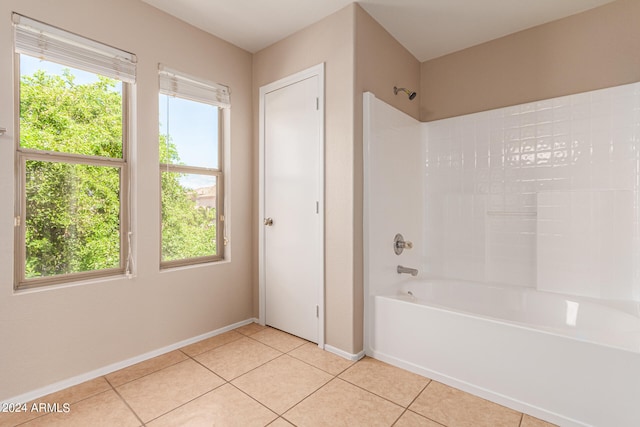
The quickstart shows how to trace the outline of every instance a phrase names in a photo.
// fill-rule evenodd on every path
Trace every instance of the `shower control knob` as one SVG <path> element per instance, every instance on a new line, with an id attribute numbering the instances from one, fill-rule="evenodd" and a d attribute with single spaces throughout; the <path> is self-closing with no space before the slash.
<path id="1" fill-rule="evenodd" d="M 269 217 L 270 218 L 265 218 L 263 222 L 265 226 L 272 226 L 273 224 L 273 219 Z"/>

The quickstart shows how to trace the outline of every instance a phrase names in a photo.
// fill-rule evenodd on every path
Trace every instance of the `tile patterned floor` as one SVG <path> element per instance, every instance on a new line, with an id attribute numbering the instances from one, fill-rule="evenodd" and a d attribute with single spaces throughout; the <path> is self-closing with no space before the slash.
<path id="1" fill-rule="evenodd" d="M 319 349 L 316 345 L 280 331 L 255 324 L 251 324 L 199 342 L 42 398 L 38 402 L 71 404 L 69 413 L 48 413 L 0 414 L 0 426 L 144 426 L 155 427 L 184 426 L 266 426 L 275 427 L 308 426 L 352 427 L 356 426 L 435 427 L 449 426 L 498 427 L 548 427 L 552 425 L 545 422 L 373 359 L 366 358 L 354 363 Z"/>

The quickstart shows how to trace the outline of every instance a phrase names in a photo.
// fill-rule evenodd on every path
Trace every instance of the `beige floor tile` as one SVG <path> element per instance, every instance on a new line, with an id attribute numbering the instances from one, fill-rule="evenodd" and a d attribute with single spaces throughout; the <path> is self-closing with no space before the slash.
<path id="1" fill-rule="evenodd" d="M 251 323 L 235 329 L 233 330 L 244 335 L 250 336 L 251 335 L 261 331 L 268 327 L 264 326 L 263 326 L 257 323 Z"/>
<path id="2" fill-rule="evenodd" d="M 130 366 L 126 368 L 113 372 L 104 377 L 110 382 L 113 387 L 117 387 L 126 383 L 180 362 L 185 360 L 189 357 L 182 352 L 176 350 L 144 361 Z"/>
<path id="3" fill-rule="evenodd" d="M 70 406 L 70 411 L 67 413 L 52 413 L 36 419 L 29 422 L 23 425 L 30 427 L 41 426 L 54 427 L 58 426 L 71 427 L 84 427 L 88 426 L 95 427 L 110 427 L 114 426 L 125 427 L 129 426 L 133 427 L 141 425 L 140 421 L 115 392 L 111 389 L 83 400 Z"/>
<path id="4" fill-rule="evenodd" d="M 341 357 L 319 348 L 317 344 L 311 343 L 307 343 L 289 352 L 288 354 L 296 358 L 312 365 L 333 375 L 337 375 L 339 374 L 353 364 L 354 362 Z"/>
<path id="5" fill-rule="evenodd" d="M 20 402 L 19 409 L 15 408 L 11 408 L 12 412 L 0 412 L 0 427 L 13 427 L 22 424 L 26 422 L 43 416 L 44 414 L 40 413 L 36 411 L 31 411 L 32 406 L 33 402 L 26 403 Z M 11 403 L 17 403 L 16 401 Z M 55 401 L 50 403 L 56 403 Z"/>
<path id="6" fill-rule="evenodd" d="M 332 376 L 327 373 L 287 355 L 283 355 L 236 379 L 231 383 L 275 412 L 281 414 L 331 380 Z"/>
<path id="7" fill-rule="evenodd" d="M 437 382 L 432 381 L 409 408 L 416 412 L 440 423 L 446 425 L 461 427 L 518 427 L 522 416 L 521 413 L 445 385 Z"/>
<path id="8" fill-rule="evenodd" d="M 309 427 L 319 427 L 323 426 L 332 427 L 359 427 L 391 426 L 400 416 L 403 412 L 403 408 L 340 379 L 336 378 L 303 401 L 285 413 L 283 417 L 295 425 Z"/>
<path id="9" fill-rule="evenodd" d="M 252 338 L 261 342 L 282 352 L 286 353 L 308 342 L 307 341 L 295 336 L 272 328 L 267 328 L 250 336 Z"/>
<path id="10" fill-rule="evenodd" d="M 239 339 L 243 337 L 243 335 L 233 330 L 200 341 L 184 347 L 179 350 L 183 351 L 186 354 L 192 357 L 202 353 L 206 352 Z"/>
<path id="11" fill-rule="evenodd" d="M 262 427 L 276 419 L 277 415 L 246 395 L 230 384 L 226 384 L 147 424 L 150 427 L 167 427 L 178 426 L 182 427 L 211 426 L 240 427 Z"/>
<path id="12" fill-rule="evenodd" d="M 30 412 L 27 410 L 29 412 L 0 412 L 0 427 L 13 427 L 38 417 L 42 415 Z"/>
<path id="13" fill-rule="evenodd" d="M 429 382 L 431 380 L 421 376 L 368 357 L 365 357 L 338 376 L 343 379 L 402 406 L 407 407 L 420 393 Z"/>
<path id="14" fill-rule="evenodd" d="M 407 410 L 393 426 L 394 427 L 442 427 L 442 425 L 426 418 L 411 411 Z"/>
<path id="15" fill-rule="evenodd" d="M 526 414 L 524 414 L 520 427 L 556 427 L 556 425 L 539 419 Z"/>
<path id="16" fill-rule="evenodd" d="M 91 396 L 111 389 L 111 387 L 105 379 L 104 377 L 99 377 L 85 382 L 51 394 L 35 401 L 52 402 L 66 402 L 72 404 Z"/>
<path id="17" fill-rule="evenodd" d="M 268 425 L 268 427 L 295 427 L 295 426 L 282 418 L 279 418 L 275 420 L 275 421 Z"/>
<path id="18" fill-rule="evenodd" d="M 282 353 L 274 349 L 247 337 L 244 337 L 240 339 L 202 354 L 195 356 L 195 359 L 228 381 L 248 372 L 281 355 Z"/>
<path id="19" fill-rule="evenodd" d="M 61 405 L 65 403 L 72 404 L 92 396 L 112 389 L 104 377 L 99 377 L 71 387 L 70 387 L 34 400 L 26 404 L 27 412 L 11 413 L 0 413 L 0 427 L 4 427 L 13 426 L 42 416 L 42 413 L 35 411 L 30 411 L 34 404 L 44 403 L 53 404 L 57 403 Z"/>
<path id="20" fill-rule="evenodd" d="M 189 359 L 128 383 L 116 388 L 120 394 L 145 423 L 174 409 L 210 391 L 224 383 L 222 379 L 194 361 Z"/>

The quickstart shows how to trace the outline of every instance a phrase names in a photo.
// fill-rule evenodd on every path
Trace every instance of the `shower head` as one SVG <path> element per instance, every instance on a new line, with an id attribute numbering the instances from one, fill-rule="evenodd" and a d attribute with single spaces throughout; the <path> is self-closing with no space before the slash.
<path id="1" fill-rule="evenodd" d="M 405 88 L 399 88 L 394 86 L 394 94 L 397 95 L 399 91 L 400 92 L 403 92 L 407 94 L 409 99 L 409 100 L 413 100 L 416 97 L 417 93 L 413 91 L 411 91 Z"/>

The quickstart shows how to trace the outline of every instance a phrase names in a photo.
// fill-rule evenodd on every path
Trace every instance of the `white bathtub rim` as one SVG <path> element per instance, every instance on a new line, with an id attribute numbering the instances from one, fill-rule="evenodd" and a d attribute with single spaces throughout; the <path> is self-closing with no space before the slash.
<path id="1" fill-rule="evenodd" d="M 555 336 L 564 339 L 568 339 L 583 343 L 609 348 L 620 351 L 625 351 L 634 354 L 640 354 L 640 348 L 632 348 L 599 341 L 592 340 L 558 332 L 555 328 L 542 326 L 534 326 L 524 323 L 511 320 L 507 320 L 494 317 L 451 308 L 446 306 L 433 303 L 407 301 L 401 298 L 397 295 L 378 295 L 377 297 L 391 299 L 403 304 L 416 305 L 421 305 L 440 312 L 451 313 L 473 319 L 480 319 L 492 323 Z"/>
<path id="2" fill-rule="evenodd" d="M 446 385 L 509 408 L 532 416 L 554 424 L 566 427 L 593 427 L 588 424 L 579 421 L 526 403 L 516 399 L 507 396 L 456 378 L 415 364 L 389 355 L 385 353 L 367 347 L 365 354 L 370 357 L 425 377 L 433 381 L 436 381 Z"/>
<path id="3" fill-rule="evenodd" d="M 538 293 L 558 297 L 563 299 L 594 304 L 605 308 L 611 310 L 622 312 L 634 317 L 640 318 L 640 301 L 631 300 L 594 298 L 586 296 L 555 292 L 528 287 L 496 282 L 484 282 L 442 277 L 422 277 L 420 276 L 413 278 L 406 278 L 395 283 L 397 287 L 401 287 L 416 283 L 424 283 L 433 284 L 439 286 L 446 286 L 452 283 L 466 286 L 477 287 L 483 287 L 493 289 L 499 289 L 507 291 L 517 291 L 527 293 Z M 388 296 L 386 295 L 377 294 L 383 296 Z"/>

